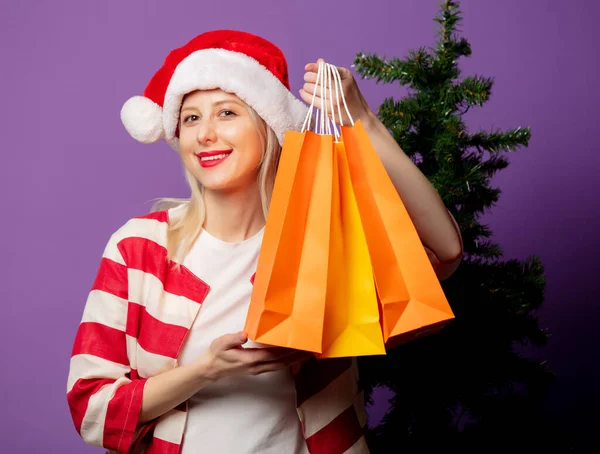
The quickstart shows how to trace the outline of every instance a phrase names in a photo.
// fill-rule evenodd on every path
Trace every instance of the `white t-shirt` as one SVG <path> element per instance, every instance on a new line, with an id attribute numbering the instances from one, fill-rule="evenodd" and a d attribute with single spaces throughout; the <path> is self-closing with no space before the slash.
<path id="1" fill-rule="evenodd" d="M 182 454 L 210 453 L 227 454 L 257 453 L 266 454 L 308 454 L 295 404 L 295 387 L 293 377 L 289 370 L 258 375 L 223 379 L 204 388 L 190 399 Z M 229 243 L 218 239 L 203 231 L 183 263 L 191 271 L 210 286 L 210 290 L 189 333 L 179 359 L 179 364 L 184 365 L 197 359 L 210 345 L 213 340 L 219 336 L 243 330 L 252 291 L 251 277 L 255 272 L 264 229 L 251 238 L 238 243 Z M 257 346 L 250 341 L 246 347 Z"/>

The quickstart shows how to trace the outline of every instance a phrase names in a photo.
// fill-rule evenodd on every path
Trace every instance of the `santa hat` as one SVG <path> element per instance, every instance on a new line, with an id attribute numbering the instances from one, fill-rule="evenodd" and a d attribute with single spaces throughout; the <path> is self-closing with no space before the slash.
<path id="1" fill-rule="evenodd" d="M 230 30 L 218 30 L 199 35 L 183 46 L 170 52 L 162 66 L 151 79 L 142 96 L 135 96 L 127 100 L 121 109 L 121 120 L 132 137 L 143 143 L 153 143 L 164 138 L 174 150 L 178 150 L 177 128 L 182 100 L 186 94 L 196 90 L 220 89 L 236 95 L 256 111 L 259 116 L 274 130 L 281 145 L 286 130 L 300 130 L 308 108 L 290 92 L 287 63 L 282 51 L 269 41 L 249 33 Z"/>

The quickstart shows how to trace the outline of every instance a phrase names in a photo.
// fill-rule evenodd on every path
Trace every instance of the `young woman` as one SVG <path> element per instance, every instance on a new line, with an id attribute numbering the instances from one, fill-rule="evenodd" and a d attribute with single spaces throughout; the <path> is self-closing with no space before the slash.
<path id="1" fill-rule="evenodd" d="M 237 31 L 222 30 L 202 34 L 170 53 L 142 95 L 129 99 L 120 113 L 126 129 L 138 140 L 147 144 L 163 139 L 179 154 L 191 191 L 191 199 L 177 202 L 176 206 L 129 220 L 109 239 L 74 342 L 66 395 L 77 431 L 86 442 L 114 452 L 177 453 L 368 453 L 363 433 L 366 420 L 354 360 L 347 358 L 317 361 L 309 353 L 280 348 L 257 348 L 242 331 L 249 304 L 253 279 L 284 134 L 287 129 L 299 129 L 305 118 L 307 107 L 290 92 L 286 59 L 278 48 L 260 37 Z M 440 280 L 454 273 L 462 253 L 459 230 L 432 186 L 400 148 L 365 102 L 349 69 L 339 68 L 345 97 L 354 120 L 362 120 L 425 245 Z M 307 64 L 300 97 L 309 104 L 316 89 L 317 63 Z"/>

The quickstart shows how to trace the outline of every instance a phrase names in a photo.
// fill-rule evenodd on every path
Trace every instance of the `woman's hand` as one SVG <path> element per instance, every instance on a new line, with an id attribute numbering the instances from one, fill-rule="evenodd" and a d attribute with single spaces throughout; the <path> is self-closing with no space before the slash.
<path id="1" fill-rule="evenodd" d="M 199 360 L 203 376 L 208 380 L 215 381 L 225 377 L 247 375 L 257 375 L 267 372 L 271 372 L 283 369 L 308 359 L 314 355 L 310 352 L 302 351 L 280 347 L 258 348 L 245 348 L 241 346 L 249 339 L 244 332 L 232 334 L 226 334 L 214 340 L 207 351 Z"/>
<path id="2" fill-rule="evenodd" d="M 349 69 L 341 67 L 336 67 L 339 73 L 342 84 L 342 91 L 352 118 L 355 122 L 359 120 L 363 123 L 367 122 L 376 117 L 364 98 L 352 73 Z M 324 59 L 318 59 L 317 63 L 310 63 L 305 66 L 306 72 L 304 76 L 305 83 L 303 87 L 300 91 L 300 96 L 307 104 L 311 104 L 315 89 L 317 90 L 314 103 L 315 108 L 322 109 L 321 87 L 317 86 L 318 64 Z M 328 101 L 328 112 L 330 117 L 332 116 L 329 99 L 333 99 L 334 110 L 335 114 L 335 122 L 340 125 L 339 113 L 337 107 L 335 88 L 333 92 L 329 91 L 326 96 Z M 343 124 L 347 126 L 352 125 L 348 117 L 340 97 L 340 106 Z M 324 88 L 331 89 L 328 85 L 327 77 L 326 75 Z M 335 87 L 332 76 L 332 85 Z"/>
<path id="3" fill-rule="evenodd" d="M 139 424 L 152 420 L 164 414 L 189 399 L 201 389 L 226 376 L 255 375 L 278 370 L 295 365 L 311 357 L 312 353 L 277 347 L 273 348 L 243 348 L 242 346 L 248 339 L 244 333 L 237 333 L 222 336 L 214 340 L 208 350 L 195 362 L 171 369 L 167 371 L 149 378 L 144 386 L 142 406 L 139 417 Z"/>

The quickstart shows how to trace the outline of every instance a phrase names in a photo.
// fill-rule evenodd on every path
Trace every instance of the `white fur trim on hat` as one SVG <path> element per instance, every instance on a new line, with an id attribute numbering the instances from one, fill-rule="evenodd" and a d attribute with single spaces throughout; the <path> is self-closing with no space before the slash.
<path id="1" fill-rule="evenodd" d="M 161 107 L 148 98 L 141 96 L 134 96 L 126 101 L 121 110 L 121 121 L 131 136 L 140 142 L 148 144 L 153 143 L 164 137 L 163 118 Z"/>
<path id="2" fill-rule="evenodd" d="M 175 136 L 178 122 L 181 104 L 184 95 L 195 90 L 206 90 L 219 88 L 224 91 L 235 94 L 256 111 L 259 116 L 273 129 L 282 145 L 286 130 L 299 130 L 304 122 L 308 107 L 297 98 L 268 70 L 254 59 L 244 54 L 222 49 L 204 49 L 192 53 L 177 66 L 168 86 L 163 107 L 163 124 L 166 140 L 174 149 L 178 150 L 178 140 Z"/>

